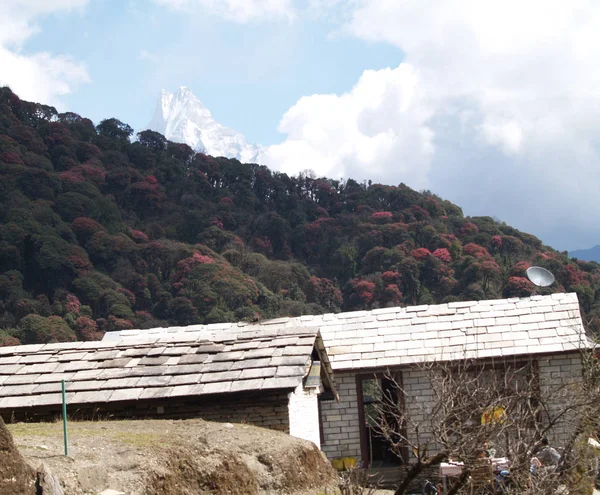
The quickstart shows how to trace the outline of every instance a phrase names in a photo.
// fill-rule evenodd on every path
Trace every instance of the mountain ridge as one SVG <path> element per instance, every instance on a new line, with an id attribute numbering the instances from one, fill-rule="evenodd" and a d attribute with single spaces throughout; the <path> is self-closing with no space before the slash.
<path id="1" fill-rule="evenodd" d="M 588 249 L 581 249 L 570 251 L 569 254 L 570 257 L 585 261 L 591 261 L 600 262 L 600 244 Z"/>

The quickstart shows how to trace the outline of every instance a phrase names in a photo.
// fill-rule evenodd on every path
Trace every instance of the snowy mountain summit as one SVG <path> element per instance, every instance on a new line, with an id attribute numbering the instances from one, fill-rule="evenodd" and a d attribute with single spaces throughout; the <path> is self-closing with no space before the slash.
<path id="1" fill-rule="evenodd" d="M 200 151 L 212 156 L 221 156 L 237 159 L 244 163 L 256 162 L 260 152 L 260 148 L 247 142 L 244 136 L 236 130 L 223 126 L 215 121 L 211 113 L 193 93 L 189 88 L 182 86 L 174 93 L 162 90 L 153 118 L 147 128 L 161 133 L 169 140 L 175 142 L 186 143 L 196 151 Z"/>

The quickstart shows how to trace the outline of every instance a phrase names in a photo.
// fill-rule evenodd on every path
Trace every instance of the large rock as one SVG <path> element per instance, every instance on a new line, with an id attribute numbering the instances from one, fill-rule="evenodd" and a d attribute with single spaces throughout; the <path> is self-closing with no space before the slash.
<path id="1" fill-rule="evenodd" d="M 36 471 L 28 464 L 15 447 L 12 437 L 0 416 L 0 494 L 5 495 L 36 495 Z"/>
<path id="2" fill-rule="evenodd" d="M 64 492 L 61 486 L 59 481 L 56 477 L 50 470 L 47 465 L 43 464 L 38 468 L 37 473 L 37 495 L 64 495 Z"/>

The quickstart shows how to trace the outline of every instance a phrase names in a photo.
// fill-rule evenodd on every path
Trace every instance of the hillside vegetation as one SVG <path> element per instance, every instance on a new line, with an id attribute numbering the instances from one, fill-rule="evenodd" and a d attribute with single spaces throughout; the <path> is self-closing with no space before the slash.
<path id="1" fill-rule="evenodd" d="M 74 113 L 58 113 L 50 106 L 22 101 L 7 88 L 0 88 L 0 344 L 99 339 L 106 330 L 258 319 L 270 317 L 473 299 L 529 295 L 534 288 L 523 273 L 532 262 L 552 270 L 558 283 L 543 291 L 577 291 L 589 325 L 596 329 L 595 317 L 599 314 L 600 264 L 572 260 L 529 235 L 488 217 L 465 217 L 459 207 L 429 192 L 417 192 L 402 184 L 395 186 L 314 177 L 309 173 L 293 178 L 262 166 L 196 153 L 188 146 L 170 142 L 154 131 L 142 131 L 134 141 L 131 127 L 113 118 L 96 124 Z"/>

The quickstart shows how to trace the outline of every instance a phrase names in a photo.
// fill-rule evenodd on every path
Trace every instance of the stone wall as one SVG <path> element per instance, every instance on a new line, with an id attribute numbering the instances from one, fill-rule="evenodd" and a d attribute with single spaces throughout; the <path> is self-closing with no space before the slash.
<path id="1" fill-rule="evenodd" d="M 565 409 L 566 404 L 573 401 L 573 394 L 577 392 L 582 382 L 582 364 L 580 352 L 574 352 L 548 357 L 542 357 L 538 359 L 541 392 L 543 397 L 549 397 L 549 411 L 551 416 Z M 559 447 L 565 444 L 573 431 L 574 426 L 572 414 L 566 414 L 547 435 L 551 444 Z"/>
<path id="2" fill-rule="evenodd" d="M 358 403 L 355 372 L 335 373 L 340 395 L 340 402 L 322 402 L 321 415 L 324 436 L 323 451 L 330 458 L 350 456 L 361 458 Z M 538 364 L 541 394 L 542 398 L 549 401 L 551 414 L 558 412 L 573 398 L 574 385 L 581 383 L 581 355 L 577 352 L 534 357 Z M 439 449 L 427 426 L 427 415 L 435 399 L 427 371 L 412 367 L 408 367 L 399 372 L 405 392 L 405 406 L 409 420 L 407 427 L 408 438 L 416 439 L 416 425 L 419 425 L 419 443 L 423 444 L 428 443 L 428 452 L 433 453 Z M 564 444 L 573 428 L 572 417 L 566 415 L 547 435 L 553 444 L 559 446 Z"/>
<path id="3" fill-rule="evenodd" d="M 361 457 L 359 423 L 356 383 L 356 374 L 352 372 L 348 373 L 336 372 L 335 376 L 340 397 L 339 403 L 334 400 L 321 402 L 321 417 L 324 439 L 321 448 L 328 458 L 332 459 L 336 457 L 355 457 L 360 461 Z"/>
<path id="4" fill-rule="evenodd" d="M 290 435 L 307 440 L 311 441 L 321 448 L 320 435 L 319 415 L 318 390 L 315 388 L 304 389 L 302 383 L 289 395 L 289 431 Z"/>
<path id="5" fill-rule="evenodd" d="M 290 429 L 288 407 L 289 393 L 283 392 L 273 393 L 237 394 L 230 394 L 223 396 L 203 396 L 117 402 L 67 405 L 69 418 L 82 420 L 113 419 L 151 419 L 165 418 L 174 419 L 201 418 L 208 421 L 246 423 L 289 433 Z M 1 414 L 5 421 L 50 421 L 61 417 L 60 405 L 11 410 L 3 410 Z"/>

